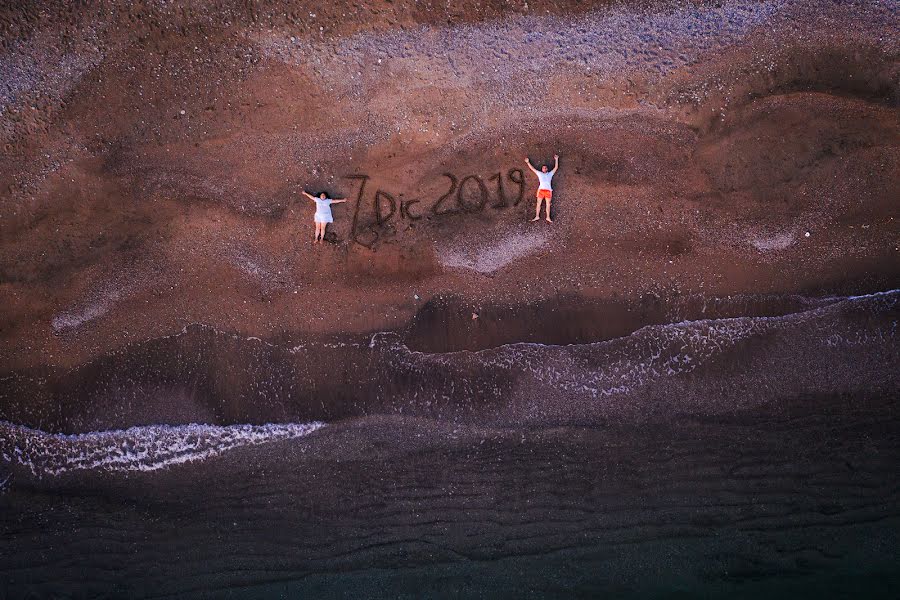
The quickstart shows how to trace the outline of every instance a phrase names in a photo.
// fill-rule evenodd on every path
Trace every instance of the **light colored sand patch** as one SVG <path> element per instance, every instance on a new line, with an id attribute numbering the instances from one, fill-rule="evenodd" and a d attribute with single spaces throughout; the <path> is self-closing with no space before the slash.
<path id="1" fill-rule="evenodd" d="M 526 233 L 515 233 L 493 243 L 479 247 L 469 246 L 457 246 L 445 249 L 439 251 L 439 260 L 443 266 L 453 268 L 462 268 L 471 270 L 481 273 L 491 273 L 501 269 L 518 259 L 528 256 L 545 245 L 550 237 L 546 232 L 528 232 Z"/>
<path id="2" fill-rule="evenodd" d="M 748 241 L 753 247 L 762 252 L 767 252 L 784 250 L 793 244 L 795 239 L 794 233 L 790 232 L 781 232 L 774 235 L 766 237 L 757 237 Z"/>
<path id="3" fill-rule="evenodd" d="M 145 289 L 157 283 L 162 272 L 161 266 L 148 263 L 142 265 L 132 266 L 128 268 L 110 269 L 106 276 L 99 279 L 83 298 L 53 316 L 51 326 L 55 333 L 72 332 L 88 323 L 106 315 L 120 302 L 126 299 L 140 289 Z"/>
<path id="4" fill-rule="evenodd" d="M 61 312 L 54 316 L 51 322 L 52 329 L 57 333 L 77 329 L 82 325 L 106 314 L 121 296 L 118 289 L 106 289 L 99 292 L 94 299 L 89 300 L 82 304 Z"/>
<path id="5" fill-rule="evenodd" d="M 227 242 L 224 245 L 224 252 L 216 255 L 228 258 L 228 262 L 261 286 L 264 291 L 268 292 L 296 285 L 297 279 L 292 273 L 290 264 L 281 257 L 270 255 L 260 248 L 255 248 L 247 244 Z M 218 250 L 222 248 L 214 248 Z"/>
<path id="6" fill-rule="evenodd" d="M 264 281 L 270 277 L 269 271 L 260 265 L 258 261 L 243 252 L 238 252 L 233 256 L 239 269 L 246 274 L 260 279 Z"/>

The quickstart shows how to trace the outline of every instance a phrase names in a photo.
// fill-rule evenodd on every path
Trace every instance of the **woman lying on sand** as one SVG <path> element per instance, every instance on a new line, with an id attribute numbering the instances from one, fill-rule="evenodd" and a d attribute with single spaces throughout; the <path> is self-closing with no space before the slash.
<path id="1" fill-rule="evenodd" d="M 329 199 L 324 191 L 320 194 L 318 198 L 304 191 L 301 193 L 316 202 L 316 211 L 314 216 L 315 228 L 315 234 L 314 243 L 323 241 L 326 230 L 327 224 L 333 222 L 331 204 L 341 203 L 346 202 L 346 199 Z"/>

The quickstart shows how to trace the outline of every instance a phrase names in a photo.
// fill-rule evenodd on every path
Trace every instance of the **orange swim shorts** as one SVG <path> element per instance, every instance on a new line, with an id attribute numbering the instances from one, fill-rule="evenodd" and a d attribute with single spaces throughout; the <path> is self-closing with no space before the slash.
<path id="1" fill-rule="evenodd" d="M 540 199 L 551 199 L 552 197 L 552 190 L 544 189 L 538 189 L 537 194 L 537 198 Z"/>

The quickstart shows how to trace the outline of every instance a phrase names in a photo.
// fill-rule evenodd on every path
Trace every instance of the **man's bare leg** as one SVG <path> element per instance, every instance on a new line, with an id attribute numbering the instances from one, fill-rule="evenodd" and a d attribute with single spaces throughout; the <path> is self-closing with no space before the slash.
<path id="1" fill-rule="evenodd" d="M 548 223 L 552 223 L 553 222 L 550 215 L 551 215 L 551 199 L 549 198 L 547 199 L 546 200 L 546 215 L 545 219 Z"/>
<path id="2" fill-rule="evenodd" d="M 538 220 L 539 218 L 540 211 L 543 200 L 542 198 L 537 198 L 536 201 L 536 209 L 535 216 L 531 221 L 533 222 Z"/>

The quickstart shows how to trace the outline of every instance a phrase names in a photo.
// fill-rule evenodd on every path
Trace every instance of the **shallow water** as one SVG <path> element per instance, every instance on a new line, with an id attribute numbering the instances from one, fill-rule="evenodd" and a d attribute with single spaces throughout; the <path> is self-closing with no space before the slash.
<path id="1" fill-rule="evenodd" d="M 533 597 L 608 594 L 631 596 L 676 593 L 752 597 L 763 592 L 804 597 L 858 593 L 887 596 L 897 583 L 900 507 L 895 469 L 899 456 L 896 400 L 877 410 L 847 410 L 845 401 L 817 401 L 818 410 L 782 417 L 678 421 L 669 426 L 506 429 L 449 426 L 429 420 L 400 417 L 370 417 L 320 429 L 303 437 L 235 448 L 203 462 L 189 462 L 161 470 L 123 472 L 106 466 L 33 478 L 16 469 L 2 497 L 2 579 L 11 598 L 24 593 L 145 597 L 225 595 L 248 597 L 312 595 L 318 597 L 476 596 Z"/>

